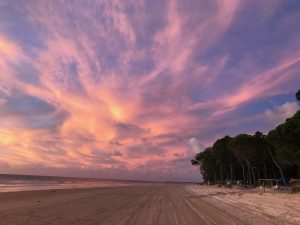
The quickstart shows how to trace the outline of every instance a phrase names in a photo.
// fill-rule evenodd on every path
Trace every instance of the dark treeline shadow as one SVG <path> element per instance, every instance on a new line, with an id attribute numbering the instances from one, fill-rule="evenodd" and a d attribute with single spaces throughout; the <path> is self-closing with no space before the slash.
<path id="1" fill-rule="evenodd" d="M 254 135 L 244 134 L 240 134 L 234 137 L 226 136 L 216 141 L 212 146 L 197 154 L 191 161 L 192 165 L 199 166 L 204 182 L 214 184 L 218 184 L 223 185 L 227 183 L 231 184 L 237 182 L 244 185 L 253 186 L 258 185 L 260 180 L 275 180 L 277 184 L 286 185 L 291 178 L 300 178 L 300 110 L 298 110 L 294 116 L 288 119 L 266 135 L 258 131 Z M 296 99 L 300 102 L 300 89 L 296 94 Z"/>

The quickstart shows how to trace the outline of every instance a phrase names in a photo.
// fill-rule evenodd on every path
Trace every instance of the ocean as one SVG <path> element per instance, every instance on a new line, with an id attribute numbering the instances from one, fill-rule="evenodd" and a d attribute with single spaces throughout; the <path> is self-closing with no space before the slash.
<path id="1" fill-rule="evenodd" d="M 115 180 L 92 178 L 86 178 L 64 177 L 46 176 L 24 175 L 4 174 L 0 174 L 0 192 L 10 192 L 23 191 L 38 190 L 61 189 L 83 188 L 104 187 L 123 186 L 142 185 L 150 182 L 131 181 L 121 180 Z"/>

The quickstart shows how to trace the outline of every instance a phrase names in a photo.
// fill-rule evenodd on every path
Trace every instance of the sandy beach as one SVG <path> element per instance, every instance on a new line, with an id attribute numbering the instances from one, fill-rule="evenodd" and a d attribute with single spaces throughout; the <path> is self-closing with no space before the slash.
<path id="1" fill-rule="evenodd" d="M 158 184 L 156 185 L 121 187 L 83 189 L 51 190 L 20 192 L 0 193 L 0 225 L 15 225 L 19 224 L 42 225 L 81 225 L 93 225 L 97 224 L 110 225 L 150 225 L 154 224 L 169 225 L 227 224 L 297 224 L 298 221 L 290 218 L 286 218 L 280 214 L 274 215 L 263 210 L 258 213 L 258 209 L 254 210 L 245 203 L 241 203 L 237 204 L 237 200 L 236 196 L 241 196 L 244 194 L 226 192 L 222 195 L 220 189 L 216 190 L 212 188 L 203 188 L 198 186 L 168 185 Z M 299 195 L 290 195 L 292 199 L 299 200 Z M 235 196 L 235 201 L 230 201 L 231 196 Z M 295 205 L 293 210 L 299 211 Z"/>

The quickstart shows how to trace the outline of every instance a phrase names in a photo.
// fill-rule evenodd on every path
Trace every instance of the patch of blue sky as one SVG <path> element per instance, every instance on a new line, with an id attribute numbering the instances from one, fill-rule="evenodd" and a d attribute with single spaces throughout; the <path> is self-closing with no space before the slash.
<path id="1" fill-rule="evenodd" d="M 40 115 L 33 117 L 28 118 L 25 122 L 24 120 L 23 126 L 27 128 L 28 129 L 43 129 L 51 131 L 54 131 L 60 127 L 68 116 L 69 115 L 67 112 L 63 111 L 59 112 L 55 112 L 51 114 L 47 115 Z"/>
<path id="2" fill-rule="evenodd" d="M 152 48 L 155 41 L 155 34 L 164 28 L 166 24 L 165 15 L 166 3 L 158 0 L 148 1 L 144 2 L 144 6 L 142 9 L 136 7 L 136 5 L 128 5 L 124 10 L 128 16 L 128 18 L 135 32 L 136 36 L 136 40 L 135 47 L 138 49 Z M 143 24 L 141 27 L 141 13 L 143 16 Z"/>
<path id="3" fill-rule="evenodd" d="M 11 116 L 24 117 L 33 116 L 44 115 L 55 111 L 57 109 L 52 105 L 51 105 L 44 101 L 36 97 L 31 96 L 27 95 L 22 95 L 24 96 L 11 97 L 7 97 L 5 106 L 1 112 L 2 115 Z"/>
<path id="4" fill-rule="evenodd" d="M 130 62 L 130 67 L 129 71 L 130 75 L 132 75 L 137 76 L 146 74 L 152 71 L 155 67 L 155 65 L 156 65 L 154 60 L 150 60 L 152 59 L 150 58 L 146 59 L 139 59 Z"/>
<path id="5" fill-rule="evenodd" d="M 269 102 L 273 105 L 281 105 L 287 102 L 292 102 L 296 101 L 295 95 L 296 91 L 292 90 L 291 90 L 291 92 L 284 94 L 274 96 L 268 99 Z"/>
<path id="6" fill-rule="evenodd" d="M 2 4 L 0 8 L 0 14 L 1 28 L 0 26 L 1 31 L 5 33 L 9 38 L 9 39 L 14 41 L 18 43 L 26 53 L 28 55 L 34 57 L 36 54 L 35 48 L 46 48 L 40 36 L 40 31 L 38 31 L 34 24 L 29 21 L 28 16 L 25 11 L 17 7 L 13 4 L 9 4 L 10 1 L 8 1 L 7 4 Z"/>
<path id="7" fill-rule="evenodd" d="M 279 8 L 275 10 L 273 16 L 267 18 L 263 16 L 263 12 L 256 11 L 257 7 L 248 7 L 240 12 L 236 15 L 237 19 L 233 22 L 228 30 L 219 41 L 204 52 L 197 51 L 200 53 L 194 56 L 194 60 L 209 63 L 217 58 L 221 56 L 229 55 L 229 59 L 226 67 L 239 69 L 245 61 L 249 61 L 256 67 L 250 67 L 257 71 L 263 69 L 271 67 L 283 58 L 279 56 L 287 50 L 296 50 L 294 49 L 290 49 L 290 42 L 294 40 L 294 37 L 300 35 L 296 14 L 300 8 L 300 4 L 293 1 L 285 1 Z M 282 32 L 284 28 L 287 32 Z"/>
<path id="8" fill-rule="evenodd" d="M 74 61 L 70 63 L 67 66 L 69 74 L 67 85 L 67 89 L 71 92 L 79 94 L 85 94 L 85 90 L 80 80 L 80 75 L 78 69 L 78 63 Z"/>
<path id="9" fill-rule="evenodd" d="M 23 63 L 9 65 L 14 69 L 14 71 L 16 76 L 19 80 L 29 84 L 36 85 L 40 85 L 39 74 L 38 70 L 30 63 L 26 62 L 21 62 Z"/>

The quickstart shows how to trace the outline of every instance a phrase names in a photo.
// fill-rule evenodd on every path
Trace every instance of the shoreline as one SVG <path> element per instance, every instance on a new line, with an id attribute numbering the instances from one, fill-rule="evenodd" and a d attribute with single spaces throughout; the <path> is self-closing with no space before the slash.
<path id="1" fill-rule="evenodd" d="M 139 186 L 155 184 L 195 184 L 197 183 L 186 182 L 164 181 L 165 182 L 160 181 L 126 180 L 114 179 L 92 178 L 70 177 L 47 176 L 29 175 L 7 174 L 0 174 L 0 193 L 5 192 L 14 192 L 21 191 L 40 190 L 62 189 L 85 188 L 89 188 L 121 186 Z"/>
<path id="2" fill-rule="evenodd" d="M 144 185 L 148 185 L 146 184 L 130 184 L 126 183 L 122 184 L 123 183 L 117 184 L 112 184 L 106 183 L 108 184 L 93 184 L 89 185 L 81 184 L 72 184 L 52 185 L 47 185 L 49 184 L 43 185 L 36 185 L 12 186 L 1 186 L 0 189 L 0 194 L 3 193 L 11 193 L 27 191 L 37 191 L 56 190 L 63 190 L 82 189 L 91 189 L 95 188 L 114 187 L 133 186 Z"/>

